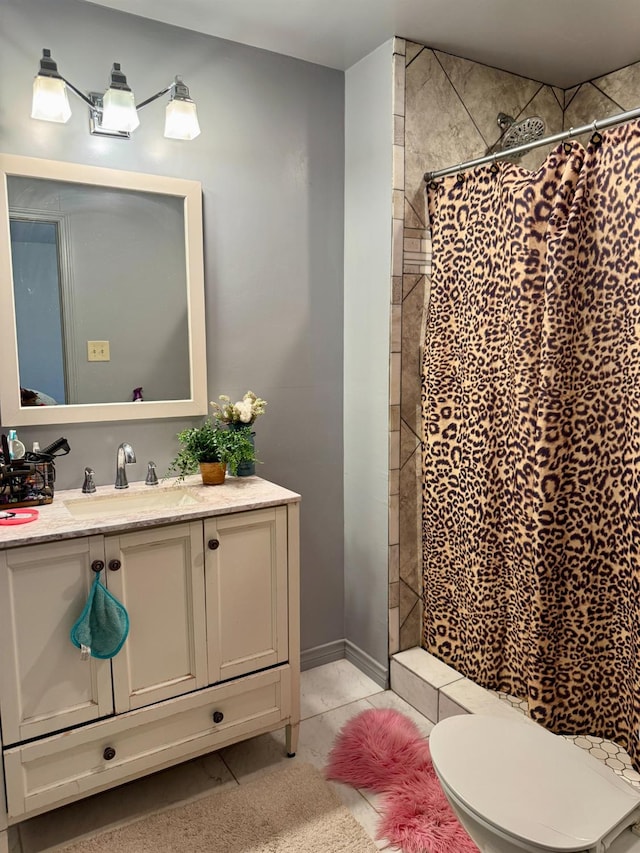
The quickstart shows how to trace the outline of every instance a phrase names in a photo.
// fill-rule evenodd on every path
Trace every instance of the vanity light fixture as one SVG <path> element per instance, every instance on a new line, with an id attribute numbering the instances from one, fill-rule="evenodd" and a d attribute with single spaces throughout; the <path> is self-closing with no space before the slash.
<path id="1" fill-rule="evenodd" d="M 133 93 L 128 85 L 119 63 L 114 63 L 110 76 L 109 88 L 103 93 L 90 92 L 86 95 L 58 73 L 56 62 L 52 59 L 50 50 L 44 48 L 39 70 L 34 80 L 31 118 L 62 123 L 67 122 L 71 114 L 67 92 L 67 87 L 88 105 L 90 114 L 90 132 L 95 135 L 104 135 L 127 139 L 139 124 L 138 110 L 168 93 L 171 99 L 166 107 L 164 137 L 182 140 L 192 140 L 200 134 L 196 106 L 180 76 L 176 76 L 173 82 L 152 96 L 136 105 Z"/>

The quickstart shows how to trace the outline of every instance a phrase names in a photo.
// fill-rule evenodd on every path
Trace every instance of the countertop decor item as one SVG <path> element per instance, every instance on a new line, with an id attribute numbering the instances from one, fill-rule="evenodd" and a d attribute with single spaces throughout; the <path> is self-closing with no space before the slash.
<path id="1" fill-rule="evenodd" d="M 239 422 L 228 423 L 228 430 L 244 431 L 255 450 L 255 432 L 252 430 L 250 425 Z M 237 476 L 242 477 L 255 475 L 256 471 L 255 464 L 256 460 L 250 461 L 242 461 L 238 466 Z"/>
<path id="2" fill-rule="evenodd" d="M 228 395 L 219 395 L 219 402 L 211 401 L 212 415 L 217 423 L 248 426 L 254 423 L 257 417 L 263 415 L 267 402 L 248 390 L 241 400 L 233 403 Z"/>
<path id="3" fill-rule="evenodd" d="M 264 413 L 267 402 L 259 397 L 253 392 L 248 390 L 240 401 L 233 403 L 228 395 L 219 395 L 219 402 L 211 401 L 214 420 L 219 424 L 226 424 L 229 428 L 238 430 L 245 429 L 250 440 L 255 449 L 255 433 L 250 428 L 257 418 Z M 251 461 L 246 460 L 239 464 L 237 476 L 250 476 L 255 474 L 255 460 Z"/>
<path id="4" fill-rule="evenodd" d="M 220 462 L 201 462 L 199 465 L 203 485 L 220 485 L 224 483 L 226 478 L 226 463 Z"/>
<path id="5" fill-rule="evenodd" d="M 255 462 L 255 451 L 248 429 L 235 430 L 221 424 L 211 417 L 207 417 L 200 426 L 188 428 L 177 434 L 181 449 L 169 466 L 168 474 L 177 474 L 181 480 L 188 474 L 197 473 L 202 464 L 217 463 L 227 467 L 232 475 L 237 476 L 239 467 L 243 463 Z M 204 484 L 219 484 L 224 481 L 224 477 L 211 481 L 208 477 L 210 469 L 202 470 Z"/>

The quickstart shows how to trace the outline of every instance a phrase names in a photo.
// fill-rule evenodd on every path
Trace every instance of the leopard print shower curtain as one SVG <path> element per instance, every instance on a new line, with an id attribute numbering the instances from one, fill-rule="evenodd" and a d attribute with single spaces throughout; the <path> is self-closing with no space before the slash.
<path id="1" fill-rule="evenodd" d="M 605 132 L 600 145 L 561 144 L 534 173 L 508 162 L 448 178 L 427 190 L 433 243 L 432 281 L 423 361 L 423 647 L 477 683 L 527 700 L 531 717 L 556 733 L 597 735 L 621 743 L 640 770 L 640 369 L 640 125 L 636 122 Z"/>

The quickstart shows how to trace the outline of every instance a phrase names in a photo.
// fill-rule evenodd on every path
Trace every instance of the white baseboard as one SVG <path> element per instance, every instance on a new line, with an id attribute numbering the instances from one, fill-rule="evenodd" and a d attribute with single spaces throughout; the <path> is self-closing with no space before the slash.
<path id="1" fill-rule="evenodd" d="M 380 686 L 384 689 L 388 689 L 390 681 L 389 668 L 389 663 L 388 659 L 384 665 L 375 660 L 361 649 L 346 639 L 345 644 L 345 653 L 344 657 L 356 666 Z"/>
<path id="2" fill-rule="evenodd" d="M 345 658 L 345 640 L 337 640 L 330 643 L 325 644 L 301 651 L 301 670 L 303 671 Z"/>
<path id="3" fill-rule="evenodd" d="M 385 666 L 381 664 L 348 640 L 339 640 L 302 651 L 301 656 L 301 670 L 303 671 L 323 665 L 341 659 L 346 659 L 352 663 L 381 687 L 388 690 L 389 684 L 389 662 Z"/>

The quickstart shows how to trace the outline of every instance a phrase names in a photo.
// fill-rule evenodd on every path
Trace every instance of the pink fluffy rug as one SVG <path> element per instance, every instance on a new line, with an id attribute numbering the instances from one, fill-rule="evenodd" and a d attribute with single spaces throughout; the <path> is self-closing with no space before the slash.
<path id="1" fill-rule="evenodd" d="M 411 720 L 399 712 L 389 709 L 372 709 L 363 712 L 351 719 L 339 733 L 330 754 L 325 774 L 327 778 L 383 794 L 377 837 L 385 839 L 409 853 L 478 853 L 478 849 L 456 818 L 441 788 L 432 764 L 428 743 Z"/>

